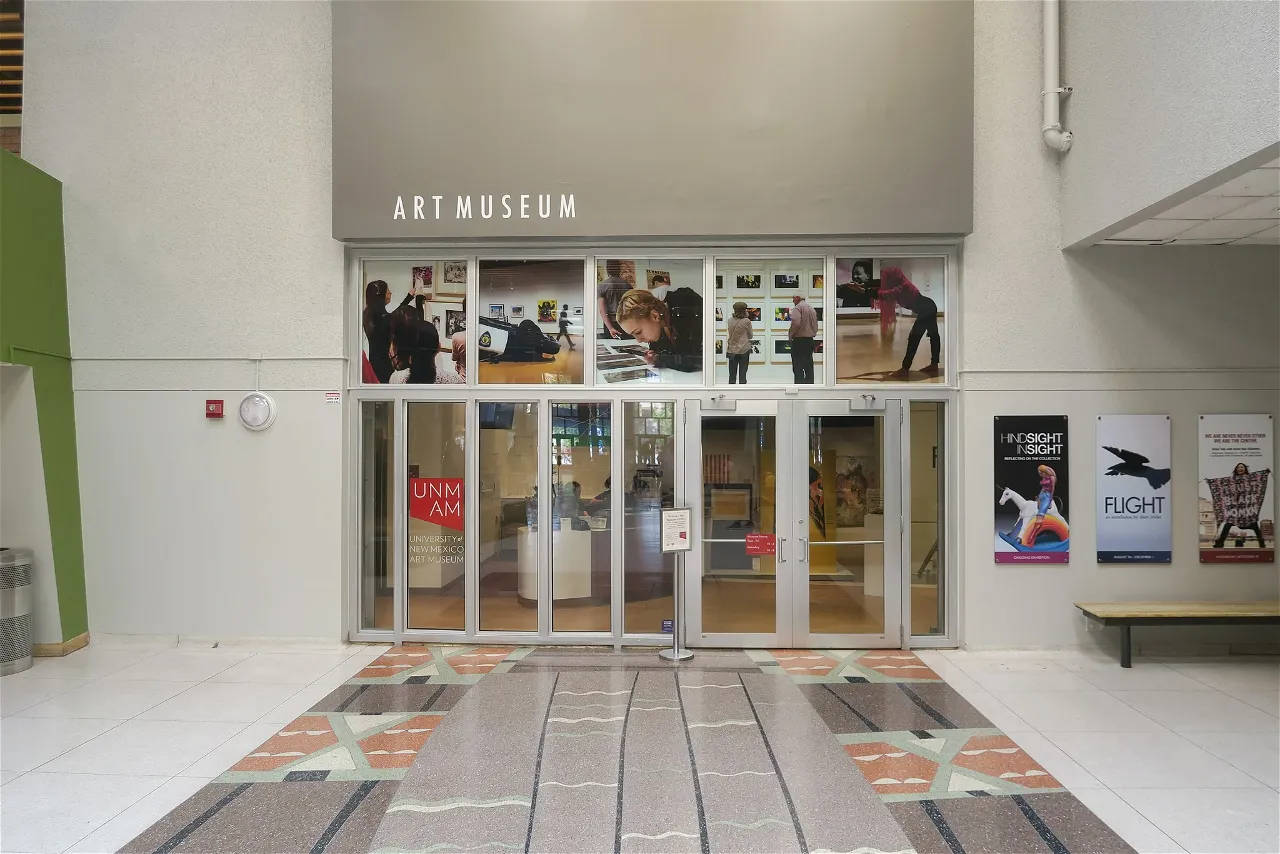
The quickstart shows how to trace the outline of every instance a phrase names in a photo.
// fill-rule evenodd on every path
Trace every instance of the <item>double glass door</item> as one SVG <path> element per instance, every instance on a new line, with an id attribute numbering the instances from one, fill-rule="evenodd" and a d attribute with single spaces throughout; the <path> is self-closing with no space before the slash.
<path id="1" fill-rule="evenodd" d="M 894 647 L 902 643 L 901 403 L 868 397 L 857 401 L 738 401 L 726 409 L 691 401 L 686 493 L 700 523 L 699 546 L 687 558 L 687 640 L 693 646 L 798 647 Z"/>

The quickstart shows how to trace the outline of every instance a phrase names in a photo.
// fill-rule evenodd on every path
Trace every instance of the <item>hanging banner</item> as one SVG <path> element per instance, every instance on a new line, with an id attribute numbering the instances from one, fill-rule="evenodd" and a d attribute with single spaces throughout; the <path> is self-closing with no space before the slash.
<path id="1" fill-rule="evenodd" d="M 994 419 L 995 563 L 1067 563 L 1069 559 L 1067 416 L 998 416 Z"/>
<path id="2" fill-rule="evenodd" d="M 1200 561 L 1206 563 L 1273 562 L 1275 531 L 1273 469 L 1273 424 L 1271 415 L 1233 414 L 1200 415 L 1199 462 L 1199 527 Z"/>
<path id="3" fill-rule="evenodd" d="M 1171 448 L 1170 417 L 1166 415 L 1122 415 L 1098 415 L 1096 458 L 1097 560 L 1101 563 L 1170 563 L 1172 556 L 1171 473 Z"/>

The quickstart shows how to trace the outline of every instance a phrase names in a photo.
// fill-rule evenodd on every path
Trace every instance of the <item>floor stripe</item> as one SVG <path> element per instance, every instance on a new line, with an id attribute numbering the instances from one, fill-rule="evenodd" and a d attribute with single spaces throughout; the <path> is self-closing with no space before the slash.
<path id="1" fill-rule="evenodd" d="M 538 744 L 537 756 L 535 766 L 526 838 L 524 849 L 525 854 L 530 851 L 535 814 L 539 789 L 540 775 L 547 732 L 547 728 L 560 674 L 557 673 L 552 686 Z"/>
<path id="2" fill-rule="evenodd" d="M 809 849 L 796 811 L 792 797 L 778 763 L 770 742 L 762 724 L 744 680 L 739 676 L 747 701 L 752 712 L 757 727 L 773 767 L 793 824 L 801 854 L 808 854 Z"/>
<path id="3" fill-rule="evenodd" d="M 1021 795 L 1014 795 L 1012 798 L 1028 821 L 1037 832 L 1054 854 L 1069 854 L 1067 847 L 1061 842 L 1029 803 Z"/>
<path id="4" fill-rule="evenodd" d="M 322 854 L 345 823 L 377 784 L 378 780 L 364 782 L 350 797 L 339 813 L 335 816 L 311 850 L 311 854 Z"/>
<path id="5" fill-rule="evenodd" d="M 619 752 L 618 771 L 614 853 L 620 854 L 621 848 L 623 813 L 625 746 L 629 716 L 639 673 L 637 672 L 632 684 L 625 713 L 623 718 Z"/>
<path id="6" fill-rule="evenodd" d="M 956 725 L 935 709 L 915 692 L 905 684 L 901 683 L 897 683 L 899 688 L 921 709 L 936 720 L 942 727 L 950 729 L 956 729 Z"/>
<path id="7" fill-rule="evenodd" d="M 861 713 L 852 705 L 832 688 L 830 684 L 825 684 L 822 686 L 844 705 L 868 727 L 869 731 L 878 732 L 883 731 L 875 723 Z"/>
<path id="8" fill-rule="evenodd" d="M 176 848 L 201 826 L 234 800 L 250 788 L 251 784 L 246 783 L 238 786 L 199 816 L 193 820 L 156 850 L 154 854 L 167 854 Z"/>
<path id="9" fill-rule="evenodd" d="M 349 697 L 336 707 L 335 712 L 345 712 L 350 705 L 368 689 L 369 685 L 365 684 L 359 686 L 357 690 L 352 693 Z"/>
<path id="10" fill-rule="evenodd" d="M 965 850 L 934 801 L 928 799 L 920 801 L 920 805 L 931 820 L 953 854 L 965 854 Z"/>
<path id="11" fill-rule="evenodd" d="M 689 727 L 680 684 L 678 671 L 672 675 L 676 683 L 676 696 L 679 704 L 683 730 L 685 735 L 689 758 L 699 827 L 700 847 L 702 854 L 710 854 L 709 839 L 705 811 Z"/>
<path id="12" fill-rule="evenodd" d="M 428 699 L 425 704 L 421 707 L 420 711 L 425 712 L 429 710 L 432 705 L 444 691 L 448 687 L 448 683 L 441 685 Z"/>

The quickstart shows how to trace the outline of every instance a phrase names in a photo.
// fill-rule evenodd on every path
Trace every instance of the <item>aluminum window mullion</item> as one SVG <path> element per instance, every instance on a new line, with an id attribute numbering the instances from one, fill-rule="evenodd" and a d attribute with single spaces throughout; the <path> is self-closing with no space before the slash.
<path id="1" fill-rule="evenodd" d="M 624 464 L 627 451 L 625 440 L 625 402 L 615 399 L 610 406 L 610 523 L 611 633 L 616 649 L 620 648 L 625 626 L 625 547 L 624 538 L 626 529 Z"/>
<path id="2" fill-rule="evenodd" d="M 393 500 L 392 504 L 394 545 L 393 598 L 393 629 L 397 639 L 403 638 L 406 627 L 407 587 L 407 433 L 407 401 L 401 400 L 394 405 L 392 438 L 393 448 Z"/>
<path id="3" fill-rule="evenodd" d="M 551 438 L 551 411 L 554 404 L 549 400 L 540 402 L 537 407 L 538 423 L 538 525 L 537 549 L 538 553 L 538 637 L 545 639 L 551 634 L 552 624 L 553 585 L 552 580 L 554 565 L 552 553 L 553 543 L 553 530 L 556 523 L 552 518 L 554 505 L 551 494 L 551 463 L 552 459 Z"/>
<path id="4" fill-rule="evenodd" d="M 479 524 L 479 443 L 478 404 L 474 400 L 466 403 L 466 428 L 464 450 L 464 495 L 468 495 L 473 488 L 475 495 L 464 502 L 464 523 L 466 548 L 464 554 L 464 634 L 467 639 L 475 639 L 479 625 L 479 553 L 480 547 Z"/>

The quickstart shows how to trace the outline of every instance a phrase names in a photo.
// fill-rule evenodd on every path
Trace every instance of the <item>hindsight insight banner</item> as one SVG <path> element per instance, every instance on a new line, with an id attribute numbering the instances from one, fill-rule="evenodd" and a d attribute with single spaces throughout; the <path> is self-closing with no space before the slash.
<path id="1" fill-rule="evenodd" d="M 1069 558 L 1067 416 L 998 416 L 994 419 L 995 559 L 996 563 L 1067 563 Z"/>
<path id="2" fill-rule="evenodd" d="M 1241 414 L 1200 415 L 1199 460 L 1199 529 L 1200 559 L 1202 563 L 1274 562 L 1275 531 L 1273 469 L 1273 425 L 1271 415 Z"/>
<path id="3" fill-rule="evenodd" d="M 1172 558 L 1171 473 L 1171 442 L 1169 415 L 1120 414 L 1098 416 L 1096 457 L 1097 559 L 1099 563 L 1170 563 Z"/>

